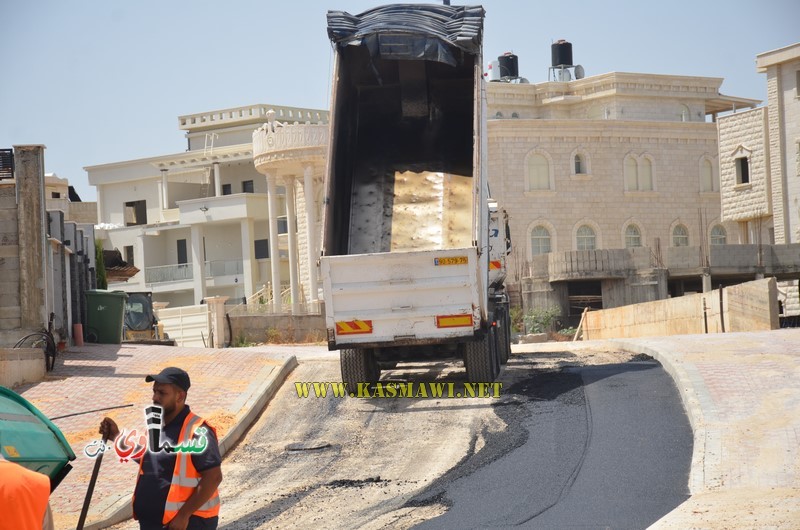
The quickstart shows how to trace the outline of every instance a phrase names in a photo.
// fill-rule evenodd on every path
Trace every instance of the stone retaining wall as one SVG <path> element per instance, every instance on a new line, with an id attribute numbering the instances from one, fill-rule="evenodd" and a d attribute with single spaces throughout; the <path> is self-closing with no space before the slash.
<path id="1" fill-rule="evenodd" d="M 583 338 L 587 340 L 594 339 L 626 338 L 670 335 L 769 330 L 779 328 L 777 289 L 777 284 L 774 277 L 723 288 L 721 298 L 719 289 L 704 293 L 586 313 L 583 325 Z"/>

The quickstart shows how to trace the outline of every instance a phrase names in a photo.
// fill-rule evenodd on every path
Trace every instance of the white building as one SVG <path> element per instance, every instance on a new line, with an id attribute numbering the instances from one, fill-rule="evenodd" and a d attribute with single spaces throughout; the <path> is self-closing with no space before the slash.
<path id="1" fill-rule="evenodd" d="M 97 188 L 99 235 L 106 249 L 119 249 L 124 259 L 141 271 L 127 282 L 108 286 L 129 292 L 152 291 L 154 300 L 174 306 L 196 305 L 209 296 L 226 296 L 238 302 L 269 286 L 262 298 L 276 312 L 282 311 L 281 294 L 288 309 L 299 313 L 317 301 L 316 290 L 302 289 L 298 279 L 310 277 L 308 242 L 304 228 L 309 219 L 304 206 L 300 210 L 302 217 L 298 222 L 295 204 L 298 194 L 293 176 L 298 175 L 312 195 L 321 180 L 327 135 L 328 112 L 320 110 L 258 105 L 178 117 L 180 129 L 185 130 L 189 146 L 187 152 L 87 167 L 89 182 Z M 278 144 L 289 170 L 273 160 L 258 164 L 265 154 L 275 154 Z M 275 111 L 270 136 L 264 131 L 270 109 Z M 307 137 L 295 133 L 315 133 L 309 146 Z M 255 169 L 254 155 L 259 169 L 268 173 L 269 179 Z M 271 297 L 271 285 L 276 285 L 277 296 Z M 303 152 L 294 149 L 302 144 Z"/>

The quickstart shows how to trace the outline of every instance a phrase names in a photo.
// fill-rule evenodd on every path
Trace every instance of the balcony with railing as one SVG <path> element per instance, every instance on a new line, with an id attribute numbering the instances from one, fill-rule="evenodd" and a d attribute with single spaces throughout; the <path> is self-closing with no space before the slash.
<path id="1" fill-rule="evenodd" d="M 206 223 L 239 221 L 244 218 L 263 220 L 267 219 L 268 206 L 267 195 L 260 193 L 238 193 L 236 194 L 183 200 L 177 202 L 179 213 L 179 220 L 181 225 L 188 225 Z"/>
<path id="2" fill-rule="evenodd" d="M 150 284 L 189 281 L 193 280 L 193 272 L 191 263 L 168 265 L 147 267 L 145 270 L 145 283 Z M 218 260 L 205 262 L 205 278 L 220 278 L 228 276 L 242 276 L 244 269 L 242 259 L 233 259 L 231 260 Z"/>
<path id="3" fill-rule="evenodd" d="M 179 118 L 179 128 L 183 130 L 193 130 L 205 128 L 211 128 L 228 127 L 254 121 L 265 121 L 270 111 L 274 112 L 277 120 L 285 122 L 306 122 L 327 123 L 329 112 L 317 109 L 257 104 L 251 105 L 181 116 Z"/>
<path id="4" fill-rule="evenodd" d="M 145 267 L 145 283 L 148 284 L 172 282 L 189 281 L 193 279 L 192 265 L 188 263 L 182 264 Z"/>

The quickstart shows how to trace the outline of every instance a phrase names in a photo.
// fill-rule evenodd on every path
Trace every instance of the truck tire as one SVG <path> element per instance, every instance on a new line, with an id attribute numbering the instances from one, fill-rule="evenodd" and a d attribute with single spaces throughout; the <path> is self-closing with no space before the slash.
<path id="1" fill-rule="evenodd" d="M 491 346 L 494 339 L 493 334 L 490 327 L 490 331 L 483 336 L 483 338 L 477 341 L 471 341 L 463 344 L 464 362 L 467 375 L 468 382 L 494 382 L 499 372 L 499 363 L 496 354 L 496 349 Z"/>
<path id="2" fill-rule="evenodd" d="M 370 349 L 343 349 L 340 353 L 340 362 L 342 381 L 347 384 L 348 392 L 356 392 L 359 383 L 375 383 L 379 380 L 380 374 L 380 369 L 374 355 L 374 350 Z"/>

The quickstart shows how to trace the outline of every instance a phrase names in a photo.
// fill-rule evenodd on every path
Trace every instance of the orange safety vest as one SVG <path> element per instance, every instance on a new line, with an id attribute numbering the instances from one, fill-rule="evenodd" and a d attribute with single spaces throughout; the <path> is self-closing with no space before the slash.
<path id="1" fill-rule="evenodd" d="M 48 503 L 50 492 L 50 481 L 48 476 L 28 469 L 16 463 L 0 459 L 0 530 L 41 530 Z"/>
<path id="2" fill-rule="evenodd" d="M 170 488 L 168 492 L 162 524 L 166 525 L 175 517 L 180 509 L 194 492 L 200 481 L 201 476 L 194 466 L 189 453 L 179 452 L 177 455 Z M 201 418 L 190 411 L 185 419 L 179 435 L 178 444 L 189 443 L 193 438 L 197 429 L 203 425 L 210 428 L 216 437 L 216 430 Z M 218 490 L 215 490 L 211 498 L 191 515 L 207 518 L 218 516 L 220 505 Z M 140 470 L 137 482 L 143 473 L 142 469 L 144 458 L 140 462 Z"/>

